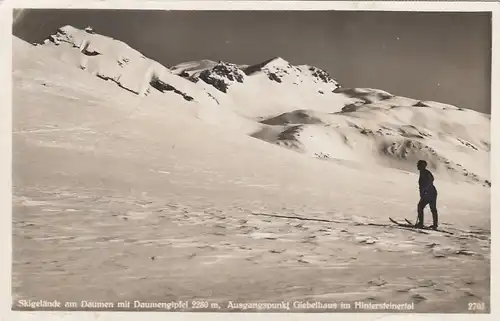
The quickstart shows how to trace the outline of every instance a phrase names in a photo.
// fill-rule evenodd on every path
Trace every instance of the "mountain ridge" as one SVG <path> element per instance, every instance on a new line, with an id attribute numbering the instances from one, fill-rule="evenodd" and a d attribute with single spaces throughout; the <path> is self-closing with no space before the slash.
<path id="1" fill-rule="evenodd" d="M 489 132 L 490 120 L 488 115 L 447 104 L 398 96 L 380 89 L 368 88 L 344 88 L 327 72 L 314 66 L 304 65 L 294 66 L 281 57 L 275 57 L 254 65 L 239 65 L 222 61 L 205 60 L 182 63 L 169 68 L 147 57 L 124 42 L 98 34 L 90 28 L 82 30 L 69 26 L 64 26 L 48 37 L 40 47 L 53 47 L 63 61 L 117 85 L 140 96 L 149 97 L 161 101 L 172 95 L 178 95 L 177 104 L 195 109 L 197 117 L 212 124 L 233 129 L 272 144 L 291 149 L 315 158 L 336 160 L 340 159 L 358 162 L 368 161 L 384 166 L 411 171 L 417 159 L 426 159 L 438 176 L 490 186 L 488 163 L 490 144 Z M 460 164 L 459 157 L 464 160 L 465 165 Z M 475 159 L 482 160 L 475 165 Z"/>

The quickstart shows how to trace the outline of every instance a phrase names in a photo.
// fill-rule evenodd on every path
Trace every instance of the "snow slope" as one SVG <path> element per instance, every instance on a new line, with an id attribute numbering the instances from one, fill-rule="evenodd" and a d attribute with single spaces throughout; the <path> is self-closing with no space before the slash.
<path id="1" fill-rule="evenodd" d="M 257 117 L 271 113 L 291 111 L 300 106 L 314 104 L 315 108 L 330 111 L 336 111 L 355 100 L 331 92 L 339 86 L 330 76 L 316 67 L 304 66 L 294 67 L 281 58 L 276 58 L 261 64 L 250 66 L 235 65 L 227 62 L 215 62 L 208 60 L 180 64 L 169 69 L 150 59 L 121 41 L 97 34 L 93 31 L 80 30 L 71 26 L 63 26 L 53 35 L 49 36 L 42 46 L 58 47 L 58 56 L 64 61 L 105 79 L 109 79 L 126 89 L 145 96 L 152 90 L 150 81 L 157 78 L 173 88 L 169 93 L 177 91 L 187 100 L 193 99 L 205 104 L 216 102 L 228 106 L 242 115 L 250 117 Z M 255 97 L 269 97 L 261 104 L 255 105 Z M 250 75 L 245 78 L 245 72 Z"/>
<path id="2" fill-rule="evenodd" d="M 357 109 L 330 114 L 321 113 L 316 111 L 297 111 L 280 115 L 263 121 L 268 127 L 254 134 L 255 137 L 314 156 L 328 159 L 333 158 L 387 166 L 407 171 L 414 171 L 416 162 L 420 159 L 425 159 L 438 178 L 475 183 L 490 186 L 489 179 L 490 175 L 489 168 L 490 140 L 489 136 L 490 116 L 470 110 L 460 110 L 455 107 L 445 108 L 433 106 L 426 107 L 401 106 L 385 108 L 376 103 L 375 106 L 367 104 Z"/>
<path id="3" fill-rule="evenodd" d="M 14 37 L 13 44 L 13 305 L 20 299 L 74 301 L 86 300 L 99 301 L 139 300 L 149 302 L 206 298 L 219 303 L 222 311 L 228 311 L 227 300 L 242 302 L 320 301 L 337 302 L 415 302 L 415 312 L 467 312 L 471 296 L 489 306 L 490 268 L 490 189 L 477 185 L 439 181 L 440 225 L 454 234 L 446 235 L 437 232 L 419 233 L 397 228 L 388 223 L 387 217 L 414 219 L 417 175 L 386 168 L 368 168 L 335 162 L 323 162 L 233 131 L 229 125 L 215 120 L 230 114 L 230 107 L 220 113 L 203 111 L 206 106 L 196 101 L 187 101 L 176 93 L 140 96 L 78 68 L 69 68 L 58 47 L 31 46 Z M 310 114 L 320 120 L 314 126 L 369 118 L 375 110 L 364 113 L 360 109 L 350 116 L 316 111 Z M 385 113 L 387 122 L 411 116 L 404 112 L 400 114 Z M 214 117 L 211 124 L 199 114 L 205 112 Z M 236 115 L 232 122 L 243 121 Z"/>
<path id="4" fill-rule="evenodd" d="M 228 66 L 228 72 L 219 73 L 216 67 L 203 71 L 210 76 L 218 78 L 226 84 L 227 90 L 221 90 L 215 86 L 219 92 L 211 93 L 224 103 L 231 104 L 239 114 L 252 119 L 258 119 L 298 109 L 308 108 L 328 112 L 338 111 L 349 104 L 359 101 L 333 91 L 338 88 L 337 82 L 324 72 L 315 67 L 303 66 L 293 66 L 284 59 L 277 57 L 259 64 L 250 66 L 242 69 L 235 65 L 220 61 L 219 65 Z M 202 75 L 195 76 L 194 80 L 203 79 Z M 207 81 L 197 83 L 206 87 Z M 239 81 L 234 75 L 241 75 Z"/>
<path id="5" fill-rule="evenodd" d="M 108 37 L 78 29 L 71 26 L 64 26 L 46 40 L 43 45 L 35 46 L 36 50 L 47 51 L 50 56 L 59 60 L 55 63 L 69 64 L 96 76 L 101 79 L 115 84 L 124 89 L 140 96 L 147 96 L 167 106 L 174 106 L 178 108 L 185 108 L 207 122 L 217 124 L 224 123 L 229 128 L 245 133 L 249 133 L 255 131 L 258 125 L 237 115 L 226 106 L 219 106 L 215 99 L 203 88 L 175 74 L 157 62 L 146 57 L 123 42 Z M 89 54 L 89 52 L 98 54 Z"/>
<path id="6" fill-rule="evenodd" d="M 194 61 L 182 63 L 172 67 L 170 69 L 172 72 L 178 75 L 183 75 L 183 77 L 189 77 L 195 75 L 197 75 L 203 71 L 209 69 L 213 68 L 217 63 L 217 62 L 210 60 L 203 60 L 199 61 Z"/>
<path id="7" fill-rule="evenodd" d="M 80 30 L 70 26 L 64 26 L 46 40 L 40 50 L 53 49 L 52 56 L 135 93 L 172 105 L 194 111 L 201 120 L 315 157 L 338 161 L 353 161 L 364 166 L 378 165 L 413 172 L 417 159 L 426 159 L 439 179 L 470 182 L 489 186 L 490 116 L 445 104 L 398 96 L 379 89 L 367 88 L 344 88 L 326 72 L 316 67 L 306 65 L 294 66 L 279 56 L 255 65 L 243 66 L 221 61 L 202 60 L 183 63 L 169 69 L 150 59 L 121 41 L 97 34 L 92 29 Z"/>

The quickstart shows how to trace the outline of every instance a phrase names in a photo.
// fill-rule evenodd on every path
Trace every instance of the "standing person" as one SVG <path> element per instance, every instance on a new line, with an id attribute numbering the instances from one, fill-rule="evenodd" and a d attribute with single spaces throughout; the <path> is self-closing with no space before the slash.
<path id="1" fill-rule="evenodd" d="M 438 214 L 436 205 L 437 203 L 437 191 L 433 183 L 434 182 L 434 178 L 431 172 L 426 168 L 428 163 L 424 160 L 419 160 L 417 163 L 417 168 L 420 173 L 419 182 L 420 200 L 417 207 L 418 217 L 417 222 L 415 226 L 419 228 L 424 228 L 424 209 L 428 203 L 432 214 L 433 221 L 433 225 L 430 227 L 437 230 L 438 226 Z"/>

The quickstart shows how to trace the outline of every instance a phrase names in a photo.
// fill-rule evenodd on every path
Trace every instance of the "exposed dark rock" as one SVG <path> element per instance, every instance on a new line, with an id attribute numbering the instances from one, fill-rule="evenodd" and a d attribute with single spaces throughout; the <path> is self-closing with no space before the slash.
<path id="1" fill-rule="evenodd" d="M 222 92 L 227 93 L 228 88 L 232 82 L 243 83 L 244 80 L 242 72 L 237 66 L 229 63 L 219 62 L 217 65 L 210 69 L 205 70 L 201 72 L 198 78 L 209 84 L 213 86 L 217 89 Z"/>
<path id="2" fill-rule="evenodd" d="M 430 106 L 421 101 L 420 101 L 418 102 L 417 103 L 412 106 L 414 107 L 428 107 Z"/>
<path id="3" fill-rule="evenodd" d="M 138 95 L 139 93 L 123 86 L 123 85 L 113 78 L 105 76 L 101 74 L 97 74 L 96 76 L 101 79 L 108 81 L 111 81 L 118 85 L 121 88 Z"/>
<path id="4" fill-rule="evenodd" d="M 325 83 L 329 83 L 336 84 L 336 81 L 325 71 L 316 67 L 312 66 L 308 69 L 312 72 L 312 76 L 313 76 L 318 79 Z"/>
<path id="5" fill-rule="evenodd" d="M 269 72 L 267 75 L 270 80 L 280 83 L 282 83 L 282 81 L 275 73 Z"/>
<path id="6" fill-rule="evenodd" d="M 183 71 L 178 75 L 181 77 L 185 78 L 189 78 L 190 76 L 188 72 L 184 71 Z"/>
<path id="7" fill-rule="evenodd" d="M 151 81 L 150 80 L 150 85 L 154 88 L 163 93 L 167 91 L 171 91 L 182 96 L 185 100 L 190 101 L 194 100 L 194 98 L 178 90 L 174 87 L 170 85 L 165 83 L 156 77 L 153 77 Z"/>
<path id="8" fill-rule="evenodd" d="M 89 56 L 96 56 L 102 54 L 96 51 L 88 51 L 87 49 L 83 49 L 82 52 L 84 55 Z"/>

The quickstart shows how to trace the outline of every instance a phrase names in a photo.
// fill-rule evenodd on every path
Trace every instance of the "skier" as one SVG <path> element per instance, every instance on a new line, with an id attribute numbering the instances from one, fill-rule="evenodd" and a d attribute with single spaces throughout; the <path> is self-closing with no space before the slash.
<path id="1" fill-rule="evenodd" d="M 433 184 L 434 178 L 431 172 L 426 169 L 428 163 L 424 160 L 419 160 L 417 163 L 417 167 L 420 173 L 419 182 L 420 200 L 417 206 L 418 217 L 417 222 L 415 226 L 419 228 L 424 228 L 424 209 L 428 203 L 432 214 L 433 222 L 432 229 L 438 229 L 438 214 L 436 206 L 437 200 L 437 190 Z"/>

